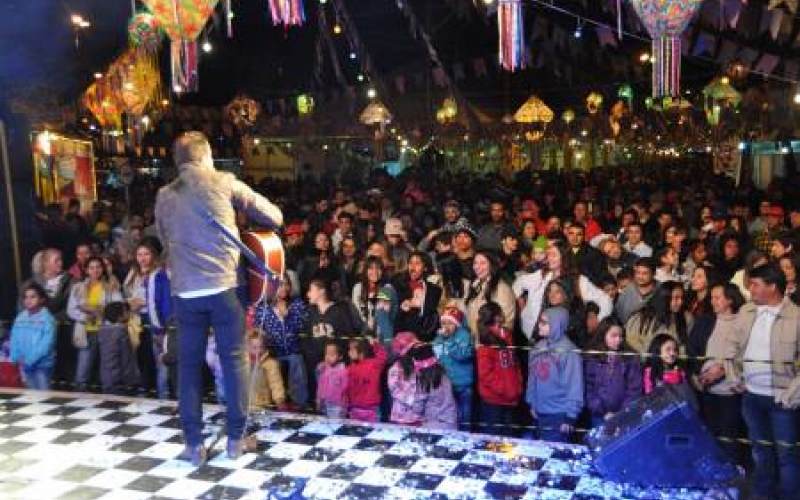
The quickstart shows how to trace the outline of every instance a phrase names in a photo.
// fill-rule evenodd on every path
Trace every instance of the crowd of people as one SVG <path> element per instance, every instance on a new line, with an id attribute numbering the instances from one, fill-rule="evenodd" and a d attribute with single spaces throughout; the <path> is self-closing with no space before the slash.
<path id="1" fill-rule="evenodd" d="M 273 302 L 248 305 L 247 327 L 249 407 L 318 412 L 332 417 L 529 436 L 561 442 L 579 441 L 587 428 L 598 426 L 636 398 L 672 384 L 693 403 L 732 460 L 755 469 L 755 491 L 764 498 L 793 499 L 800 488 L 800 315 L 797 279 L 800 262 L 800 205 L 790 204 L 791 179 L 764 192 L 695 167 L 653 169 L 602 169 L 592 172 L 542 173 L 505 182 L 499 179 L 437 178 L 423 175 L 375 176 L 367 186 L 331 187 L 312 181 L 259 185 L 282 210 L 287 272 Z M 11 331 L 11 359 L 20 364 L 28 387 L 47 390 L 52 379 L 84 391 L 98 374 L 103 392 L 153 391 L 161 398 L 175 397 L 176 336 L 169 269 L 165 267 L 151 198 L 143 197 L 130 210 L 123 202 L 99 203 L 90 214 L 71 203 L 63 214 L 54 207 L 43 223 L 45 247 L 32 261 L 33 278 L 20 290 L 20 312 Z M 217 398 L 223 402 L 227 385 L 212 341 L 206 355 Z M 754 444 L 751 455 L 738 438 L 782 444 Z M 239 216 L 240 230 L 248 227 L 247 217 Z"/>

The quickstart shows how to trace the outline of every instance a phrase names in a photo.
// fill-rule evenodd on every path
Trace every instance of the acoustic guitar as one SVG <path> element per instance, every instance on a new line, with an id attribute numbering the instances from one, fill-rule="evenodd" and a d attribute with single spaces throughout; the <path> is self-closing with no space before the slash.
<path id="1" fill-rule="evenodd" d="M 251 304 L 273 300 L 282 282 L 285 269 L 285 255 L 282 243 L 278 234 L 271 230 L 259 231 L 242 231 L 241 240 L 226 227 L 220 223 L 208 212 L 204 212 L 204 217 L 206 221 L 221 232 L 227 239 L 238 247 L 247 261 L 246 273 L 249 298 Z"/>

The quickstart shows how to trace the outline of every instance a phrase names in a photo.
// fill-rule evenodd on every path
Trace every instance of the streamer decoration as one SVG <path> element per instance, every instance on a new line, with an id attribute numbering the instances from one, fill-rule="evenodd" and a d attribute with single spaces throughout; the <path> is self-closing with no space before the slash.
<path id="1" fill-rule="evenodd" d="M 521 0 L 500 0 L 497 11 L 498 15 L 499 45 L 499 59 L 501 67 L 506 70 L 512 72 L 525 67 L 525 61 L 524 57 L 525 49 L 522 4 Z"/>

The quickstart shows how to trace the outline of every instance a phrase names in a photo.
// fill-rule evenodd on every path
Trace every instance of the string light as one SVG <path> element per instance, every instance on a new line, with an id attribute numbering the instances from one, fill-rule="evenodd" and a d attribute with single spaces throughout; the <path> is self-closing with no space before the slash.
<path id="1" fill-rule="evenodd" d="M 576 28 L 574 32 L 574 36 L 577 40 L 578 39 L 582 37 L 583 22 L 580 17 L 577 20 L 577 24 Z"/>
<path id="2" fill-rule="evenodd" d="M 367 91 L 367 97 L 370 99 L 375 99 L 375 98 L 377 94 L 375 89 L 373 88 L 369 88 Z"/>
<path id="3" fill-rule="evenodd" d="M 354 52 L 350 52 L 349 56 L 351 60 L 356 60 L 357 56 L 358 55 Z"/>
<path id="4" fill-rule="evenodd" d="M 357 75 L 357 79 L 359 82 L 363 82 L 365 79 L 364 75 L 360 73 Z"/>
<path id="5" fill-rule="evenodd" d="M 202 45 L 202 50 L 206 53 L 211 53 L 213 49 L 213 48 L 212 44 L 208 41 L 204 41 Z"/>
<path id="6" fill-rule="evenodd" d="M 341 34 L 343 30 L 341 25 L 338 22 L 334 24 L 333 29 L 333 33 L 337 35 Z"/>
<path id="7" fill-rule="evenodd" d="M 800 91 L 796 92 L 793 99 L 795 104 L 800 105 Z"/>
<path id="8" fill-rule="evenodd" d="M 103 74 L 98 72 L 94 74 L 94 78 L 97 79 L 101 79 L 103 76 Z"/>
<path id="9" fill-rule="evenodd" d="M 651 58 L 651 56 L 649 52 L 642 52 L 639 57 L 639 61 L 644 64 L 650 62 Z"/>

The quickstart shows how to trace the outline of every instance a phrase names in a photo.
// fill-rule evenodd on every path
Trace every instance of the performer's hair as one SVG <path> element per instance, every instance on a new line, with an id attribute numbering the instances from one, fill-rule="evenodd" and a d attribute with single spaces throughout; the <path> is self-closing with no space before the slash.
<path id="1" fill-rule="evenodd" d="M 190 131 L 182 134 L 177 138 L 173 145 L 173 153 L 175 164 L 180 165 L 187 163 L 201 160 L 211 154 L 211 148 L 207 138 L 202 132 L 196 131 Z"/>

